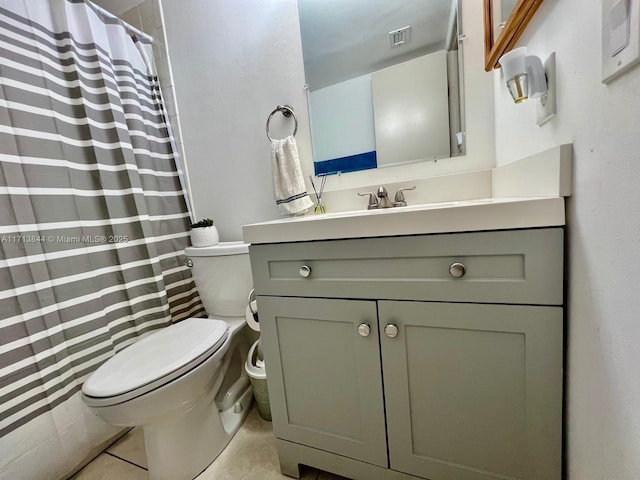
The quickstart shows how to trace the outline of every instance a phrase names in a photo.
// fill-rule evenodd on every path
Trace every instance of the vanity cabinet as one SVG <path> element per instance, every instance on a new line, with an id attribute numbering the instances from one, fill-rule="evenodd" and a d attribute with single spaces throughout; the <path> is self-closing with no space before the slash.
<path id="1" fill-rule="evenodd" d="M 251 245 L 250 250 L 259 311 L 274 428 L 283 474 L 299 477 L 298 464 L 310 465 L 356 479 L 400 479 L 423 478 L 434 480 L 560 479 L 561 460 L 563 312 L 562 308 L 563 232 L 559 228 Z"/>

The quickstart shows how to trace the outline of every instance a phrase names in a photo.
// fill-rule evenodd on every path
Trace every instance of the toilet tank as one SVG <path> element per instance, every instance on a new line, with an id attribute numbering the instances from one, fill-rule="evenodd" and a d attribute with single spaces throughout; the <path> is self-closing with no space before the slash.
<path id="1" fill-rule="evenodd" d="M 191 271 L 202 302 L 209 316 L 244 316 L 247 304 L 248 297 L 253 285 L 248 249 L 249 245 L 240 241 L 236 242 L 221 242 L 216 245 L 208 247 L 185 247 L 185 253 L 192 262 Z"/>

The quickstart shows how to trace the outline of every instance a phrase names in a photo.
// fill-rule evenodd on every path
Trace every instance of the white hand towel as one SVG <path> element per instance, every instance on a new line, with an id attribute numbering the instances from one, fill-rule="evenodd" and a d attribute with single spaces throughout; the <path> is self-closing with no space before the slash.
<path id="1" fill-rule="evenodd" d="M 271 149 L 271 155 L 274 191 L 277 208 L 281 214 L 287 214 L 291 215 L 301 213 L 305 211 L 314 205 L 307 193 L 300 165 L 296 142 L 292 135 L 280 140 L 272 140 Z"/>

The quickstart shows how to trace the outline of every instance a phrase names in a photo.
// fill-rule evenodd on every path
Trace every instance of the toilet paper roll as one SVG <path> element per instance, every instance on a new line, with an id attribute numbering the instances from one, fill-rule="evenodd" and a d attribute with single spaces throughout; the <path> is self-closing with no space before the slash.
<path id="1" fill-rule="evenodd" d="M 248 325 L 252 330 L 260 332 L 260 327 L 259 323 L 252 313 L 250 306 L 246 307 L 245 317 Z M 253 306 L 255 311 L 255 301 L 253 301 L 251 305 Z"/>

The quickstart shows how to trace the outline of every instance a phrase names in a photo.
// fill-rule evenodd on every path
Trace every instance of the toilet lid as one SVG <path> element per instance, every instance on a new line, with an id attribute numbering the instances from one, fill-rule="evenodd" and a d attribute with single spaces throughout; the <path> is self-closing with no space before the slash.
<path id="1" fill-rule="evenodd" d="M 189 371 L 213 354 L 224 342 L 228 335 L 228 326 L 226 321 L 203 318 L 190 318 L 155 332 L 119 352 L 102 365 L 84 382 L 82 390 L 85 395 L 99 398 L 112 397 L 139 390 L 136 396 L 163 385 Z"/>

